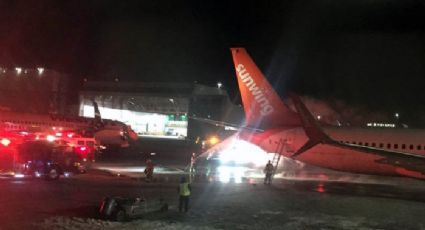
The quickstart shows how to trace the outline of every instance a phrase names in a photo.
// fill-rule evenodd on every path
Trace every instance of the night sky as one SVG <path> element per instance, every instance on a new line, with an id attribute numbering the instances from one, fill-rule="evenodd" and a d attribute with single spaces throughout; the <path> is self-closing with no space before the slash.
<path id="1" fill-rule="evenodd" d="M 212 85 L 219 81 L 223 82 L 224 86 L 238 102 L 236 81 L 229 47 L 238 46 L 245 47 L 281 95 L 294 92 L 336 104 L 342 101 L 346 105 L 389 114 L 400 112 L 402 118 L 413 124 L 425 124 L 425 97 L 423 92 L 425 81 L 425 3 L 421 1 L 350 0 L 284 1 L 193 1 L 138 0 L 134 1 L 110 0 L 52 1 L 34 0 L 16 1 L 0 0 L 0 65 L 11 68 L 15 66 L 30 67 L 43 66 L 73 75 L 76 82 L 86 78 L 90 80 L 111 80 L 118 77 L 121 81 L 167 81 L 198 82 Z"/>

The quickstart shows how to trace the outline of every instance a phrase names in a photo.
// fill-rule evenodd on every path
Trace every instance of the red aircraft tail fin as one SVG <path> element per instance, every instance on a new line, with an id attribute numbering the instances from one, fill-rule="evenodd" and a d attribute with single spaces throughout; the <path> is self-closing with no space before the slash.
<path id="1" fill-rule="evenodd" d="M 231 49 L 238 82 L 246 117 L 246 125 L 257 128 L 268 128 L 281 125 L 290 126 L 300 126 L 301 122 L 297 114 L 288 108 L 274 90 L 265 77 L 256 65 L 244 48 L 233 48 Z"/>

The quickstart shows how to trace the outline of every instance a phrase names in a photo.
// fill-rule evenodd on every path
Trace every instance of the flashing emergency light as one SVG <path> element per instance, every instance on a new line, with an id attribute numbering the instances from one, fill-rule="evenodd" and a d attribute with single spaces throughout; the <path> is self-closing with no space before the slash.
<path id="1" fill-rule="evenodd" d="M 56 140 L 56 137 L 52 135 L 47 135 L 46 140 L 50 142 L 52 142 Z"/>
<path id="2" fill-rule="evenodd" d="M 1 144 L 6 147 L 10 145 L 11 141 L 10 140 L 6 138 L 2 138 L 0 141 Z"/>
<path id="3" fill-rule="evenodd" d="M 89 154 L 87 153 L 91 150 L 86 146 L 79 146 L 75 148 L 75 151 L 80 154 L 84 156 L 84 155 Z"/>

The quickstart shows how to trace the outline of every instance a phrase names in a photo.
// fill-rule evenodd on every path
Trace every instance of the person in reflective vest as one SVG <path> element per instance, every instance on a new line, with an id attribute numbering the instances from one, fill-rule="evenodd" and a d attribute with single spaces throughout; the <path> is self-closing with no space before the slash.
<path id="1" fill-rule="evenodd" d="M 184 204 L 184 211 L 186 212 L 188 211 L 189 199 L 191 192 L 191 188 L 190 183 L 187 182 L 185 177 L 182 177 L 178 188 L 179 194 L 179 212 L 182 212 L 183 206 Z"/>

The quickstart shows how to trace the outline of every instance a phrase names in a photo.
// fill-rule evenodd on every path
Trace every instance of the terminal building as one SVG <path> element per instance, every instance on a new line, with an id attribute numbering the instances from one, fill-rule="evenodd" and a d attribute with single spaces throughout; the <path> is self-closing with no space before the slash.
<path id="1" fill-rule="evenodd" d="M 40 67 L 36 68 L 30 68 L 18 67 L 10 68 L 0 67 L 0 110 L 9 110 L 18 112 L 41 113 L 63 114 L 67 112 L 67 106 L 71 97 L 69 75 L 53 70 Z"/>
<path id="2" fill-rule="evenodd" d="M 166 138 L 184 140 L 197 140 L 217 131 L 217 127 L 192 119 L 192 117 L 205 118 L 218 121 L 223 120 L 236 123 L 240 123 L 243 118 L 243 111 L 242 107 L 233 105 L 230 101 L 229 97 L 226 91 L 218 87 L 212 87 L 195 83 L 153 83 L 131 82 L 109 82 L 87 81 L 84 85 L 79 94 L 79 116 L 94 117 L 93 100 L 98 103 L 102 118 L 117 120 L 121 121 L 131 126 L 134 131 L 141 137 Z"/>

